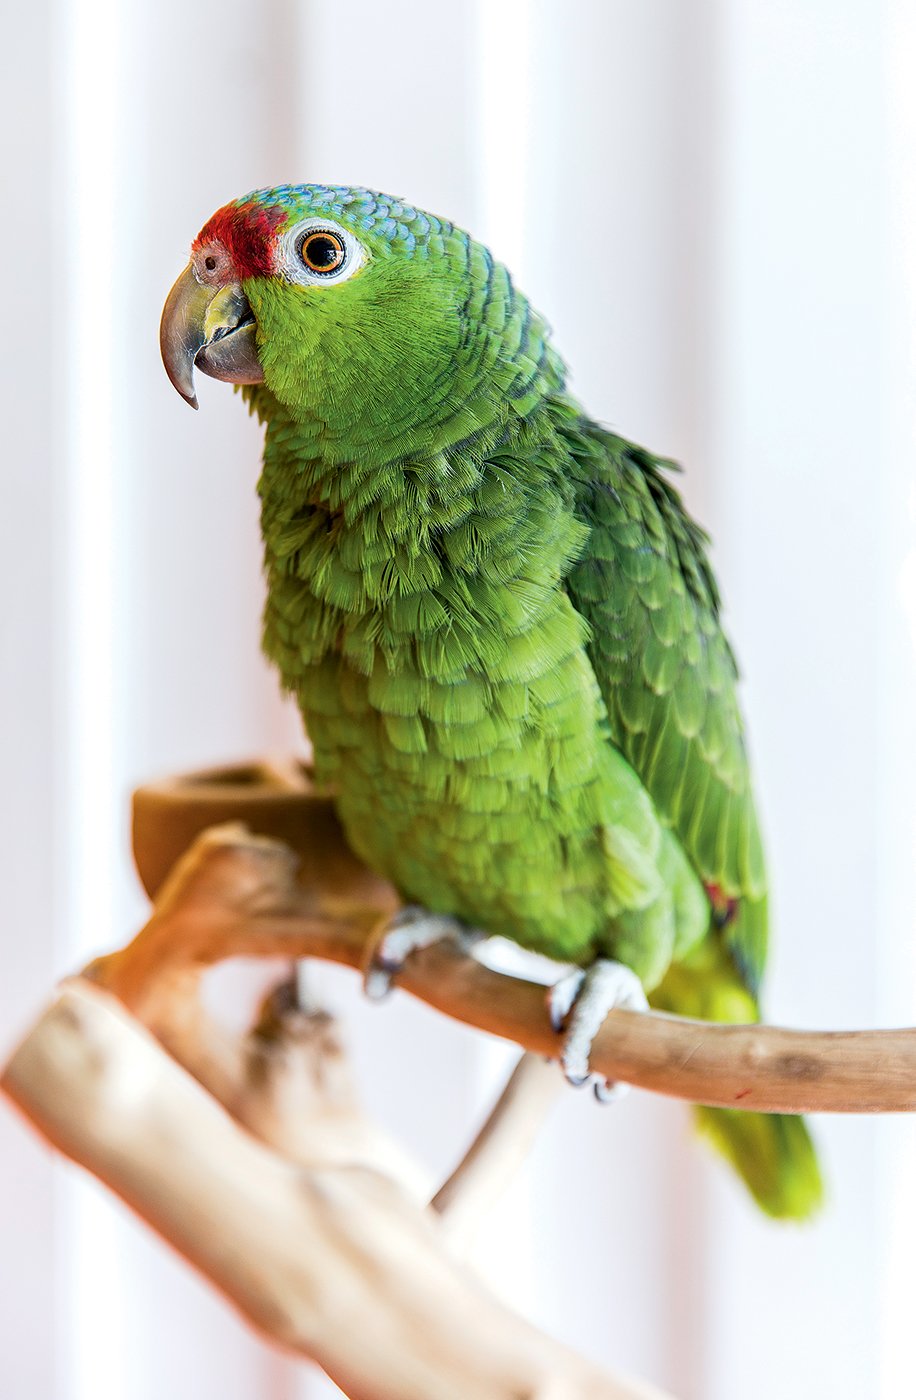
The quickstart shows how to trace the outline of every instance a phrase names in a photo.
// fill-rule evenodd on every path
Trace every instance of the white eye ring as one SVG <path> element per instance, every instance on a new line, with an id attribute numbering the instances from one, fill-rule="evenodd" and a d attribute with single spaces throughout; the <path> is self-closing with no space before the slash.
<path id="1" fill-rule="evenodd" d="M 313 217 L 297 223 L 283 233 L 277 244 L 276 272 L 290 282 L 311 286 L 334 285 L 351 277 L 366 261 L 367 254 L 362 244 L 347 230 L 329 218 Z M 337 266 L 327 271 L 311 269 L 303 259 L 302 249 L 311 234 L 326 232 L 343 247 L 343 258 Z"/>

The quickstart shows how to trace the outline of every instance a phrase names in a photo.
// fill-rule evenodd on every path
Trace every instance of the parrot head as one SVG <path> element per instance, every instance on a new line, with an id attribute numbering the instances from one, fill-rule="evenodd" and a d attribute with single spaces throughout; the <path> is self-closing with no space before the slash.
<path id="1" fill-rule="evenodd" d="M 511 403 L 521 411 L 545 376 L 562 379 L 560 362 L 547 345 L 547 329 L 487 250 L 457 227 L 389 196 L 360 188 L 302 185 L 257 191 L 222 207 L 207 222 L 192 244 L 190 261 L 165 301 L 160 334 L 162 357 L 172 384 L 195 408 L 194 369 L 236 384 L 261 386 L 295 418 L 318 426 L 324 448 L 346 455 L 396 440 L 400 448 L 431 450 L 462 437 Z"/>

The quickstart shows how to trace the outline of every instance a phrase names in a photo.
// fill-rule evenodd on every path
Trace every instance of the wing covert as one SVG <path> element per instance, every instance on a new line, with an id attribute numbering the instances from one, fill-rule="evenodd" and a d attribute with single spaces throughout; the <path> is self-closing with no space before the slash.
<path id="1" fill-rule="evenodd" d="M 718 590 L 707 560 L 707 536 L 689 517 L 664 471 L 674 466 L 591 424 L 571 437 L 578 511 L 590 530 L 588 546 L 565 580 L 572 602 L 590 626 L 589 654 L 606 703 L 612 739 L 629 759 L 705 883 L 728 902 L 737 901 L 737 914 L 726 922 L 723 935 L 751 989 L 756 991 L 766 954 L 766 874 L 737 693 L 737 666 L 721 624 Z"/>

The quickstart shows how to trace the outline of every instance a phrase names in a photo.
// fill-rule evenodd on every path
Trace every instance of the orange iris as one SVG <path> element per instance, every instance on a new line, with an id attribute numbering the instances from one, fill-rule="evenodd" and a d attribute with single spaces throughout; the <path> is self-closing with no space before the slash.
<path id="1" fill-rule="evenodd" d="M 344 261 L 346 253 L 344 242 L 338 234 L 329 230 L 315 230 L 307 234 L 301 245 L 300 255 L 305 267 L 318 274 L 328 274 L 340 268 Z"/>

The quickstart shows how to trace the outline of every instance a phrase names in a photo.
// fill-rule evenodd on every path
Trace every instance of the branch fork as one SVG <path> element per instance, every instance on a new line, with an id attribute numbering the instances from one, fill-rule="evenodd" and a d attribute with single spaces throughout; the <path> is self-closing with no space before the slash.
<path id="1" fill-rule="evenodd" d="M 138 868 L 155 903 L 150 920 L 133 941 L 65 983 L 0 1074 L 0 1087 L 52 1144 L 99 1177 L 221 1290 L 250 1323 L 280 1344 L 318 1362 L 353 1400 L 662 1400 L 658 1389 L 608 1374 L 541 1334 L 490 1295 L 462 1262 L 462 1246 L 518 1168 L 562 1081 L 557 1068 L 543 1063 L 558 1050 L 541 987 L 491 971 L 444 942 L 410 955 L 398 985 L 452 1016 L 523 1046 L 525 1053 L 485 1127 L 451 1177 L 427 1205 L 419 1172 L 360 1109 L 336 1028 L 324 1013 L 303 1011 L 289 985 L 274 992 L 248 1035 L 233 1037 L 205 1014 L 199 993 L 206 968 L 230 956 L 322 957 L 361 969 L 379 924 L 398 907 L 395 892 L 358 863 L 346 846 L 329 801 L 313 792 L 306 769 L 263 764 L 186 778 L 140 790 L 135 799 L 134 840 Z M 896 1111 L 916 1109 L 916 1031 L 819 1033 L 703 1023 L 619 1010 L 612 1013 L 595 1043 L 592 1067 L 607 1077 L 698 1102 L 777 1111 Z"/>

